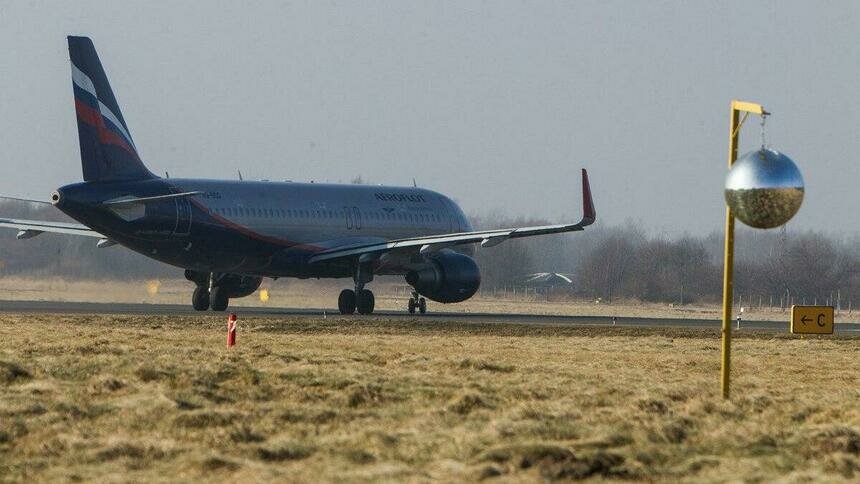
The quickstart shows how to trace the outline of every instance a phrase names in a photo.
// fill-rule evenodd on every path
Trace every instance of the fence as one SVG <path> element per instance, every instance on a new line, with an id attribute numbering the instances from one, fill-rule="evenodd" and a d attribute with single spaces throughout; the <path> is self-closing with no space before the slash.
<path id="1" fill-rule="evenodd" d="M 771 312 L 788 312 L 792 305 L 818 305 L 833 306 L 837 314 L 842 313 L 852 314 L 852 299 L 842 298 L 840 289 L 823 296 L 797 296 L 787 293 L 783 293 L 778 295 L 736 292 L 733 298 L 733 308 Z M 558 286 L 544 287 L 533 287 L 521 285 L 497 285 L 499 286 L 481 287 L 475 297 L 482 299 L 546 301 L 555 300 L 583 300 L 582 296 L 575 293 L 571 288 Z M 413 290 L 411 286 L 405 285 L 395 285 L 392 296 L 409 298 Z M 678 301 L 665 301 L 666 304 L 679 304 Z M 710 305 L 717 305 L 720 301 L 713 301 Z"/>
<path id="2" fill-rule="evenodd" d="M 531 300 L 539 300 L 548 301 L 552 299 L 572 299 L 575 297 L 574 292 L 570 288 L 558 286 L 542 287 L 535 287 L 520 285 L 499 285 L 501 286 L 481 287 L 475 297 L 483 299 Z M 398 286 L 393 287 L 395 297 L 409 297 L 413 290 L 411 286 Z"/>
<path id="3" fill-rule="evenodd" d="M 786 292 L 779 295 L 766 295 L 749 293 L 747 294 L 735 294 L 733 298 L 733 306 L 736 308 L 747 308 L 760 311 L 783 312 L 789 311 L 792 305 L 821 305 L 834 307 L 837 314 L 843 311 L 850 315 L 852 310 L 852 303 L 851 299 L 844 300 L 841 295 L 841 289 L 820 297 L 818 296 L 796 296 Z"/>

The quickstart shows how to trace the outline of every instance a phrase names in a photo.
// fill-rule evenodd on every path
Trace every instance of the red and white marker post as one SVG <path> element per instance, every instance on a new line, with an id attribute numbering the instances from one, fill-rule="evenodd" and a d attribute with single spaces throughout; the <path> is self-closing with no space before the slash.
<path id="1" fill-rule="evenodd" d="M 227 348 L 233 347 L 236 343 L 237 322 L 237 318 L 235 313 L 231 313 L 228 317 L 227 328 Z"/>

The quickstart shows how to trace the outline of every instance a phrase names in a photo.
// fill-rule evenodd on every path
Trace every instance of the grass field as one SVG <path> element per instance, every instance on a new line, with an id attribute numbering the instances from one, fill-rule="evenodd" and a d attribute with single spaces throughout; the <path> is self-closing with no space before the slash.
<path id="1" fill-rule="evenodd" d="M 422 320 L 411 323 L 356 318 L 240 320 L 238 347 L 224 349 L 225 323 L 221 317 L 4 316 L 0 333 L 0 481 L 82 480 L 117 481 L 213 480 L 242 481 L 434 481 L 589 479 L 668 481 L 785 480 L 850 480 L 860 478 L 860 339 L 798 339 L 781 335 L 740 333 L 734 347 L 734 399 L 725 402 L 718 396 L 719 336 L 714 331 L 470 324 Z"/>

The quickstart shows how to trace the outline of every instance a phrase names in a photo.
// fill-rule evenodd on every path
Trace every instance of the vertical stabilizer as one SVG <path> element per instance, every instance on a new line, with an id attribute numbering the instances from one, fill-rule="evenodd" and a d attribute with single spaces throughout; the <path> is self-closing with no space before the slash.
<path id="1" fill-rule="evenodd" d="M 75 107 L 79 137 L 83 175 L 84 181 L 137 180 L 156 177 L 144 166 L 141 160 L 92 42 L 89 38 L 69 36 L 68 41 L 70 55 Z"/>

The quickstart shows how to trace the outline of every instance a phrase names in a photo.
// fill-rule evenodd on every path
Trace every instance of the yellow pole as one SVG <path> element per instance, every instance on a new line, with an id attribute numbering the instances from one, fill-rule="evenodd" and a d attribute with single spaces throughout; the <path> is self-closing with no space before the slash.
<path id="1" fill-rule="evenodd" d="M 723 280 L 721 364 L 721 390 L 723 398 L 729 398 L 730 392 L 731 346 L 731 329 L 733 290 L 733 262 L 734 240 L 734 217 L 731 210 L 727 205 L 725 224 L 724 257 L 724 276 Z M 741 111 L 763 115 L 767 114 L 761 105 L 733 100 L 731 104 L 729 139 L 728 165 L 730 169 L 737 158 L 739 132 L 747 114 L 741 120 L 739 115 Z"/>
<path id="2" fill-rule="evenodd" d="M 723 297 L 722 312 L 722 327 L 721 334 L 722 338 L 721 353 L 721 390 L 723 398 L 729 398 L 730 384 L 731 322 L 733 294 L 733 257 L 734 235 L 734 218 L 731 208 L 727 206 L 725 222 L 724 257 Z M 737 150 L 739 125 L 739 113 L 735 108 L 733 103 L 731 110 L 728 165 L 730 169 L 737 157 Z"/>

